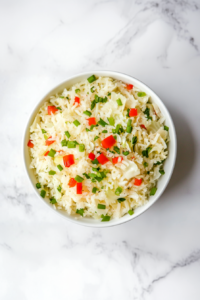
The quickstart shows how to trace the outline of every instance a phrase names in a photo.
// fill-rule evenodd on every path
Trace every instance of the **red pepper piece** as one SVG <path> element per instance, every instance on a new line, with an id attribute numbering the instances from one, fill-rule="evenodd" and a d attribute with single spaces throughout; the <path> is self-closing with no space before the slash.
<path id="1" fill-rule="evenodd" d="M 139 186 L 142 184 L 142 179 L 139 179 L 135 178 L 134 183 L 134 185 Z"/>
<path id="2" fill-rule="evenodd" d="M 34 147 L 34 143 L 33 145 L 32 140 L 29 140 L 27 144 L 28 147 L 33 148 Z"/>
<path id="3" fill-rule="evenodd" d="M 49 152 L 50 151 L 46 151 L 44 155 L 45 156 L 47 156 Z"/>
<path id="4" fill-rule="evenodd" d="M 144 129 L 147 129 L 144 124 L 141 124 L 140 127 Z"/>
<path id="5" fill-rule="evenodd" d="M 95 158 L 95 156 L 92 152 L 88 154 L 88 158 L 90 158 L 92 160 L 96 159 Z"/>
<path id="6" fill-rule="evenodd" d="M 123 158 L 124 157 L 120 156 L 118 157 L 114 157 L 112 160 L 113 164 L 116 164 L 122 162 Z"/>
<path id="7" fill-rule="evenodd" d="M 116 142 L 116 141 L 112 135 L 109 136 L 103 140 L 102 141 L 102 146 L 105 148 L 109 148 L 113 146 Z"/>
<path id="8" fill-rule="evenodd" d="M 92 118 L 88 118 L 88 120 L 87 118 L 89 126 L 94 125 L 96 125 L 96 120 L 93 116 Z"/>
<path id="9" fill-rule="evenodd" d="M 133 108 L 131 109 L 130 110 L 129 115 L 130 117 L 134 117 L 138 115 L 137 109 Z"/>
<path id="10" fill-rule="evenodd" d="M 82 194 L 82 182 L 78 183 L 80 182 L 77 182 L 77 194 Z"/>
<path id="11" fill-rule="evenodd" d="M 75 164 L 74 157 L 74 155 L 72 154 L 70 154 L 65 156 L 64 155 L 63 160 L 65 167 L 69 167 L 74 164 Z"/>
<path id="12" fill-rule="evenodd" d="M 103 165 L 109 161 L 107 157 L 102 153 L 103 154 L 99 154 L 101 155 L 97 157 L 97 159 L 99 162 L 99 163 Z"/>
<path id="13" fill-rule="evenodd" d="M 48 113 L 49 115 L 54 114 L 59 110 L 54 106 L 48 106 Z"/>
<path id="14" fill-rule="evenodd" d="M 73 105 L 77 104 L 80 105 L 80 98 L 79 97 L 75 97 Z"/>
<path id="15" fill-rule="evenodd" d="M 71 187 L 74 187 L 77 183 L 75 179 L 73 178 L 72 177 L 69 181 L 68 185 Z"/>
<path id="16" fill-rule="evenodd" d="M 51 136 L 45 141 L 45 145 L 48 146 L 55 142 L 55 140 L 48 140 L 52 138 L 52 136 Z"/>
<path id="17" fill-rule="evenodd" d="M 133 89 L 133 85 L 131 84 L 126 84 L 126 89 L 129 90 Z"/>

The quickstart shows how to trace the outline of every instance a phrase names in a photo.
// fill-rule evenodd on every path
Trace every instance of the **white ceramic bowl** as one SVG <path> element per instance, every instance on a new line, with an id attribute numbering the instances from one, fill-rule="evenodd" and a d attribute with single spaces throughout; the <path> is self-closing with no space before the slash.
<path id="1" fill-rule="evenodd" d="M 54 88 L 50 91 L 37 103 L 30 116 L 26 125 L 23 140 L 23 158 L 25 166 L 25 169 L 31 184 L 38 198 L 45 203 L 52 209 L 69 220 L 75 223 L 82 225 L 93 227 L 107 227 L 117 225 L 131 220 L 135 218 L 144 212 L 157 201 L 165 189 L 169 181 L 173 171 L 175 163 L 176 158 L 177 146 L 176 135 L 174 125 L 171 117 L 167 109 L 163 103 L 160 99 L 150 88 L 140 81 L 128 75 L 117 72 L 111 71 L 92 71 L 79 74 L 69 78 Z M 44 199 L 40 196 L 38 191 L 35 186 L 36 182 L 37 182 L 32 170 L 29 167 L 30 163 L 30 159 L 29 150 L 27 146 L 27 143 L 29 139 L 29 129 L 39 109 L 43 104 L 44 102 L 48 100 L 51 95 L 62 92 L 64 88 L 67 88 L 80 81 L 87 79 L 87 78 L 93 74 L 100 76 L 108 76 L 136 86 L 146 93 L 151 96 L 153 102 L 157 104 L 165 117 L 166 121 L 165 123 L 169 128 L 170 137 L 169 148 L 169 156 L 166 161 L 164 165 L 165 175 L 161 177 L 158 181 L 157 187 L 157 191 L 155 195 L 150 197 L 148 203 L 141 207 L 137 208 L 132 216 L 128 214 L 119 219 L 113 219 L 108 222 L 103 222 L 88 218 L 76 218 L 67 214 L 68 213 L 60 210 L 55 210 L 51 204 L 50 204 L 48 199 Z"/>

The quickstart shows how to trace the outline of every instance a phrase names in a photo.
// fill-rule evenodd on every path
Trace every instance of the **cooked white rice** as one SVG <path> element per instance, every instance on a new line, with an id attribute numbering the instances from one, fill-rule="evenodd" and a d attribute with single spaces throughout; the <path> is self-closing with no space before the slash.
<path id="1" fill-rule="evenodd" d="M 163 172 L 163 161 L 168 157 L 167 142 L 169 141 L 168 128 L 164 126 L 164 119 L 157 105 L 151 101 L 150 97 L 134 86 L 131 90 L 127 90 L 127 85 L 123 82 L 106 77 L 97 78 L 91 83 L 86 80 L 78 83 L 63 91 L 61 95 L 52 96 L 40 109 L 30 129 L 30 139 L 34 145 L 30 150 L 32 160 L 30 167 L 35 170 L 36 177 L 41 186 L 41 190 L 47 191 L 45 197 L 49 199 L 55 209 L 62 209 L 77 217 L 91 217 L 97 219 L 107 216 L 114 218 L 119 218 L 129 212 L 131 214 L 134 209 L 145 204 L 155 189 L 157 181 Z M 117 146 L 120 150 L 120 154 L 116 153 L 112 147 L 108 150 L 102 147 L 101 141 L 111 135 L 115 136 Z M 99 125 L 87 132 L 89 116 L 82 113 L 87 110 L 92 113 L 91 117 L 95 118 L 97 123 L 101 119 L 110 125 Z M 78 175 L 84 178 L 82 185 L 82 194 L 77 194 L 77 186 L 72 187 L 68 185 L 70 179 Z M 95 165 L 87 155 L 92 152 L 96 158 L 102 153 L 109 159 L 108 163 Z M 79 152 L 79 144 L 74 148 L 68 148 L 60 143 L 65 140 L 70 141 L 75 141 L 86 146 L 84 152 Z M 74 154 L 75 163 L 69 167 L 64 167 L 63 156 Z M 103 171 L 106 176 L 99 182 L 91 177 L 87 179 L 83 173 L 88 174 L 92 173 L 96 174 Z M 106 102 L 97 102 L 95 106 L 91 111 L 91 104 L 96 95 L 104 98 Z M 138 115 L 134 117 L 127 116 L 127 109 L 136 108 Z M 48 106 L 54 106 L 59 107 L 55 114 L 48 115 Z M 113 133 L 118 124 L 121 124 L 124 130 L 121 134 Z M 43 155 L 51 149 L 57 151 L 54 157 Z M 127 134 L 126 130 L 128 120 L 131 120 L 132 132 Z M 122 162 L 113 164 L 112 159 L 119 156 L 123 157 Z M 45 146 L 45 138 L 56 141 L 49 146 Z M 115 123 L 112 127 L 108 121 L 110 117 L 114 118 Z M 135 179 L 141 179 L 143 183 L 137 187 Z M 80 98 L 80 105 L 74 103 L 75 96 Z M 117 187 L 122 187 L 122 192 L 115 194 Z M 106 209 L 98 209 L 98 204 L 104 204 Z M 134 147 L 132 143 L 133 137 L 138 137 Z M 73 122 L 79 120 L 80 125 L 76 127 Z M 71 134 L 69 139 L 65 134 L 66 130 Z M 94 187 L 98 189 L 95 194 L 91 191 Z M 49 171 L 55 171 L 55 175 L 49 175 Z M 58 165 L 62 165 L 63 171 L 58 169 Z M 100 167 L 98 172 L 91 169 Z M 118 201 L 119 198 L 125 198 L 123 202 Z M 117 105 L 120 98 L 122 105 Z M 95 136 L 100 137 L 94 141 Z M 107 133 L 101 132 L 107 129 Z"/>

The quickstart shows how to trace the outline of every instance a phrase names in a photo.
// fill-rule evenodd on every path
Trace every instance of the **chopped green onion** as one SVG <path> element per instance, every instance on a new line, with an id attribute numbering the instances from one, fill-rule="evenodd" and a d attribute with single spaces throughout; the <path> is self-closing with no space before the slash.
<path id="1" fill-rule="evenodd" d="M 104 186 L 102 186 L 101 189 L 104 189 Z"/>
<path id="2" fill-rule="evenodd" d="M 129 153 L 129 151 L 123 151 L 123 153 L 122 151 L 123 155 L 127 156 Z"/>
<path id="3" fill-rule="evenodd" d="M 132 131 L 132 126 L 127 126 L 126 131 L 127 133 L 131 133 Z"/>
<path id="4" fill-rule="evenodd" d="M 144 149 L 142 152 L 142 155 L 148 158 L 149 156 L 149 154 L 152 148 L 151 147 L 147 147 L 145 151 Z"/>
<path id="5" fill-rule="evenodd" d="M 142 97 L 146 96 L 146 93 L 144 92 L 139 92 L 137 93 L 138 97 Z"/>
<path id="6" fill-rule="evenodd" d="M 96 168 L 92 167 L 92 171 L 97 172 L 101 169 L 100 168 Z"/>
<path id="7" fill-rule="evenodd" d="M 160 174 L 163 175 L 165 174 L 165 171 L 163 170 L 159 170 Z"/>
<path id="8" fill-rule="evenodd" d="M 75 93 L 78 93 L 76 94 L 80 93 L 80 89 L 75 89 Z"/>
<path id="9" fill-rule="evenodd" d="M 99 119 L 98 124 L 104 127 L 109 124 L 107 123 L 100 118 L 100 121 Z"/>
<path id="10" fill-rule="evenodd" d="M 129 210 L 128 213 L 129 215 L 133 215 L 134 213 L 134 211 L 133 210 Z"/>
<path id="11" fill-rule="evenodd" d="M 92 192 L 92 193 L 96 194 L 96 193 L 98 189 L 99 188 L 93 187 Z"/>
<path id="12" fill-rule="evenodd" d="M 89 132 L 91 130 L 87 128 L 86 127 L 86 131 Z"/>
<path id="13" fill-rule="evenodd" d="M 53 197 L 49 199 L 51 204 L 56 204 L 57 202 L 55 198 Z"/>
<path id="14" fill-rule="evenodd" d="M 62 148 L 63 147 L 68 145 L 68 141 L 65 139 L 61 141 Z"/>
<path id="15" fill-rule="evenodd" d="M 48 133 L 43 129 L 42 129 L 42 133 Z"/>
<path id="16" fill-rule="evenodd" d="M 132 120 L 130 118 L 127 123 L 127 126 L 131 126 L 132 122 Z"/>
<path id="17" fill-rule="evenodd" d="M 114 154 L 116 153 L 108 148 L 106 148 L 106 150 L 113 154 Z"/>
<path id="18" fill-rule="evenodd" d="M 92 177 L 91 182 L 95 183 L 97 181 L 95 180 L 97 179 L 93 178 Z"/>
<path id="19" fill-rule="evenodd" d="M 104 215 L 100 216 L 102 217 L 101 223 L 102 222 L 110 221 L 110 216 L 105 216 Z"/>
<path id="20" fill-rule="evenodd" d="M 120 187 L 118 187 L 115 191 L 115 195 L 120 195 L 122 192 L 124 190 Z"/>
<path id="21" fill-rule="evenodd" d="M 63 110 L 59 107 L 55 107 L 59 110 Z"/>
<path id="22" fill-rule="evenodd" d="M 36 188 L 39 189 L 41 188 L 41 184 L 40 183 L 36 183 Z"/>
<path id="23" fill-rule="evenodd" d="M 148 176 L 150 173 L 150 171 L 147 171 Z"/>
<path id="24" fill-rule="evenodd" d="M 115 135 L 113 136 L 115 140 L 117 140 L 117 136 Z"/>
<path id="25" fill-rule="evenodd" d="M 51 149 L 48 154 L 48 156 L 53 157 L 54 157 L 54 156 L 56 153 L 57 152 L 53 149 Z"/>
<path id="26" fill-rule="evenodd" d="M 123 198 L 119 198 L 116 200 L 120 203 L 125 201 L 127 199 Z"/>
<path id="27" fill-rule="evenodd" d="M 116 129 L 112 129 L 112 133 L 116 133 Z"/>
<path id="28" fill-rule="evenodd" d="M 109 117 L 111 118 L 107 118 L 110 125 L 113 126 L 115 125 L 115 121 L 113 117 Z"/>
<path id="29" fill-rule="evenodd" d="M 91 178 L 95 178 L 96 176 L 96 174 L 94 173 L 90 173 L 88 174 Z"/>
<path id="30" fill-rule="evenodd" d="M 89 179 L 91 178 L 87 175 L 89 174 L 84 173 L 82 174 L 88 179 Z"/>
<path id="31" fill-rule="evenodd" d="M 94 99 L 91 103 L 91 110 L 93 110 L 96 104 L 96 103 Z"/>
<path id="32" fill-rule="evenodd" d="M 152 117 L 150 115 L 150 109 L 147 107 L 143 113 L 146 115 L 148 121 L 149 119 L 152 120 Z"/>
<path id="33" fill-rule="evenodd" d="M 83 112 L 84 114 L 90 117 L 92 114 L 90 111 L 87 110 Z"/>
<path id="34" fill-rule="evenodd" d="M 126 116 L 129 117 L 129 115 L 130 109 L 127 109 L 127 113 Z"/>
<path id="35" fill-rule="evenodd" d="M 90 162 L 92 162 L 92 164 L 99 164 L 98 160 L 96 158 Z"/>
<path id="36" fill-rule="evenodd" d="M 71 135 L 70 134 L 68 131 L 65 131 L 65 136 L 66 134 L 67 138 L 70 138 Z"/>
<path id="37" fill-rule="evenodd" d="M 77 209 L 76 212 L 76 214 L 81 214 L 79 215 L 83 216 L 84 210 L 85 209 L 79 209 L 81 210 Z"/>
<path id="38" fill-rule="evenodd" d="M 100 136 L 96 136 L 94 139 L 94 141 L 98 139 L 99 137 Z"/>
<path id="39" fill-rule="evenodd" d="M 164 126 L 164 130 L 169 131 L 169 127 L 165 125 Z"/>
<path id="40" fill-rule="evenodd" d="M 77 145 L 75 141 L 68 141 L 67 147 L 70 148 L 76 148 L 76 144 Z"/>
<path id="41" fill-rule="evenodd" d="M 155 163 L 154 164 L 154 165 L 158 165 L 162 164 L 165 160 L 166 159 L 163 160 L 159 162 L 159 161 Z"/>
<path id="42" fill-rule="evenodd" d="M 64 98 L 64 96 L 59 96 L 59 98 Z"/>
<path id="43" fill-rule="evenodd" d="M 92 86 L 90 90 L 93 94 L 95 90 L 95 89 L 94 85 L 93 88 Z"/>
<path id="44" fill-rule="evenodd" d="M 111 94 L 112 93 L 108 92 L 107 96 L 110 96 Z"/>
<path id="45" fill-rule="evenodd" d="M 77 120 L 76 119 L 73 123 L 77 128 L 80 124 L 81 123 Z"/>
<path id="46" fill-rule="evenodd" d="M 60 185 L 57 187 L 57 189 L 60 193 L 61 192 L 61 188 L 62 189 Z"/>
<path id="47" fill-rule="evenodd" d="M 44 139 L 46 140 L 50 137 L 44 134 Z"/>
<path id="48" fill-rule="evenodd" d="M 84 152 L 85 149 L 85 145 L 83 144 L 79 144 L 79 152 Z"/>
<path id="49" fill-rule="evenodd" d="M 122 106 L 123 105 L 121 99 L 120 98 L 115 101 L 117 102 L 119 106 Z"/>
<path id="50" fill-rule="evenodd" d="M 64 170 L 63 169 L 63 168 L 60 164 L 58 165 L 57 166 L 57 167 L 59 170 L 60 171 Z"/>
<path id="51" fill-rule="evenodd" d="M 155 187 L 153 187 L 150 192 L 150 196 L 155 195 L 155 194 L 157 190 L 157 188 Z"/>
<path id="52" fill-rule="evenodd" d="M 45 190 L 41 190 L 41 193 L 40 194 L 42 198 L 45 198 L 46 192 Z"/>
<path id="53" fill-rule="evenodd" d="M 79 183 L 80 183 L 85 179 L 81 177 L 82 176 L 76 175 L 74 179 Z"/>
<path id="54" fill-rule="evenodd" d="M 148 163 L 146 162 L 143 163 L 144 167 L 148 167 Z"/>
<path id="55" fill-rule="evenodd" d="M 102 204 L 98 204 L 97 207 L 99 209 L 106 209 L 106 205 Z"/>
<path id="56" fill-rule="evenodd" d="M 57 173 L 55 171 L 51 170 L 49 171 L 49 175 L 55 175 Z"/>
<path id="57" fill-rule="evenodd" d="M 120 134 L 124 132 L 124 130 L 121 124 L 119 124 L 115 127 L 117 128 L 115 129 L 117 134 Z"/>
<path id="58" fill-rule="evenodd" d="M 120 149 L 116 146 L 113 147 L 113 148 L 116 153 L 120 154 Z"/>
<path id="59" fill-rule="evenodd" d="M 91 75 L 88 79 L 87 77 L 88 82 L 91 83 L 95 81 L 96 81 L 96 79 L 95 75 Z"/>
<path id="60" fill-rule="evenodd" d="M 107 133 L 108 131 L 107 130 L 103 130 L 102 133 Z"/>
<path id="61" fill-rule="evenodd" d="M 133 140 L 131 141 L 133 145 L 133 152 L 134 150 L 135 145 L 137 142 L 137 136 L 135 136 L 131 139 Z"/>

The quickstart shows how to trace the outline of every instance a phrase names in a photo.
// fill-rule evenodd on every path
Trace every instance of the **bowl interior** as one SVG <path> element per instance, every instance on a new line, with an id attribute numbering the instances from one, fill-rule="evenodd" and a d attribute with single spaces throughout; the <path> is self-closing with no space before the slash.
<path id="1" fill-rule="evenodd" d="M 30 163 L 30 159 L 29 150 L 27 146 L 27 143 L 29 139 L 29 129 L 39 109 L 45 101 L 49 100 L 49 97 L 57 93 L 62 92 L 64 88 L 68 88 L 74 84 L 80 81 L 87 79 L 90 75 L 94 74 L 98 76 L 106 76 L 111 77 L 136 86 L 151 96 L 152 101 L 156 103 L 159 107 L 166 120 L 165 123 L 169 128 L 170 137 L 170 141 L 168 146 L 169 152 L 169 156 L 164 164 L 165 175 L 159 178 L 157 185 L 157 191 L 155 195 L 150 197 L 148 203 L 141 207 L 137 208 L 132 216 L 128 214 L 119 219 L 114 219 L 108 222 L 102 222 L 89 218 L 76 218 L 68 214 L 67 212 L 59 210 L 54 210 L 57 212 L 72 221 L 79 224 L 87 226 L 100 227 L 104 227 L 111 226 L 123 223 L 128 221 L 138 216 L 149 208 L 160 196 L 162 194 L 168 183 L 172 174 L 175 162 L 176 156 L 176 135 L 174 125 L 170 115 L 167 109 L 163 103 L 157 95 L 147 86 L 143 83 L 136 79 L 130 76 L 120 73 L 109 71 L 93 71 L 91 72 L 83 73 L 70 78 L 65 81 L 57 86 L 44 96 L 42 100 L 38 102 L 36 106 L 33 110 L 28 120 L 25 130 L 23 142 L 23 155 L 25 167 L 27 174 L 32 185 L 38 197 L 50 207 L 53 208 L 48 199 L 41 198 L 35 186 L 36 180 L 33 170 L 29 168 Z"/>

